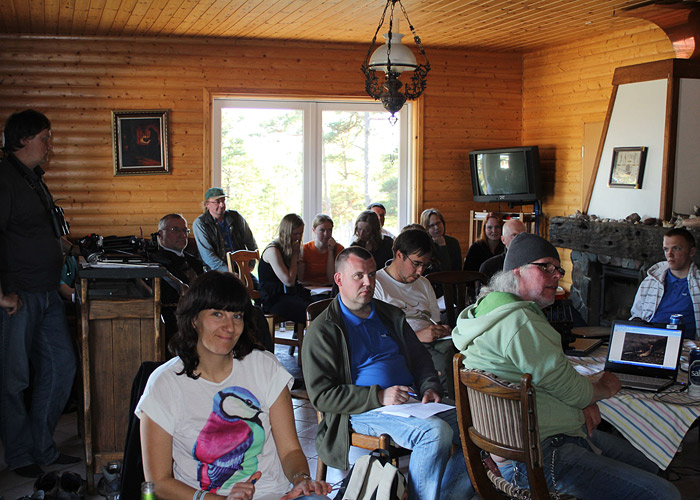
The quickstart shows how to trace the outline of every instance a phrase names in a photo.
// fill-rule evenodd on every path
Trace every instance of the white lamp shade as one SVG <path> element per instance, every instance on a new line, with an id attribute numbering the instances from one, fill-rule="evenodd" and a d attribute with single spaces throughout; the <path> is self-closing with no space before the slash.
<path id="1" fill-rule="evenodd" d="M 412 71 L 416 69 L 417 64 L 416 59 L 412 51 L 400 42 L 405 35 L 398 33 L 388 33 L 383 35 L 385 39 L 385 43 L 377 48 L 371 56 L 369 63 L 369 68 L 374 70 L 387 71 L 387 49 L 388 51 L 387 41 L 391 38 L 391 53 L 389 57 L 391 64 L 391 70 L 395 72 Z"/>

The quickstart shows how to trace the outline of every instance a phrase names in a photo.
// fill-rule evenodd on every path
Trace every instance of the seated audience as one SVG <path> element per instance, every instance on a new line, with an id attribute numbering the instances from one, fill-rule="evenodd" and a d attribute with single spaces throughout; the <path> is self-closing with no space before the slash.
<path id="1" fill-rule="evenodd" d="M 446 367 L 456 351 L 451 341 L 439 340 L 450 335 L 451 329 L 448 325 L 440 325 L 440 313 L 436 296 L 429 281 L 420 274 L 430 265 L 433 246 L 431 237 L 422 229 L 404 229 L 394 241 L 393 249 L 394 257 L 390 264 L 376 273 L 376 283 L 373 298 L 392 304 L 402 310 L 410 327 L 429 352 L 443 388 L 450 394 L 454 393 L 447 389 L 453 384 L 448 384 Z"/>
<path id="2" fill-rule="evenodd" d="M 687 229 L 677 228 L 666 232 L 663 239 L 663 246 L 666 262 L 660 262 L 648 269 L 647 275 L 638 289 L 631 311 L 632 317 L 655 323 L 669 323 L 671 314 L 683 314 L 684 338 L 696 339 L 700 328 L 700 271 L 693 261 L 696 251 L 696 244 L 693 236 Z"/>
<path id="3" fill-rule="evenodd" d="M 238 250 L 256 250 L 258 247 L 251 230 L 243 216 L 234 210 L 227 210 L 225 201 L 226 195 L 221 187 L 212 187 L 205 192 L 204 211 L 193 223 L 193 229 L 195 238 L 200 255 L 208 270 L 229 271 L 225 253 Z M 251 270 L 254 266 L 255 261 L 250 262 Z"/>
<path id="4" fill-rule="evenodd" d="M 306 387 L 313 406 L 324 414 L 317 430 L 316 449 L 321 459 L 331 467 L 347 469 L 349 464 L 350 431 L 377 436 L 385 432 L 400 446 L 413 450 L 408 463 L 409 500 L 427 500 L 470 499 L 474 493 L 469 480 L 461 448 L 455 410 L 451 409 L 426 419 L 390 415 L 370 411 L 381 406 L 406 403 L 412 390 L 423 403 L 441 400 L 442 390 L 428 353 L 408 325 L 403 314 L 398 308 L 373 298 L 376 265 L 370 251 L 352 245 L 338 255 L 334 279 L 339 289 L 339 295 L 308 327 L 302 349 L 302 363 Z M 454 453 L 449 452 L 453 443 L 458 445 Z"/>
<path id="5" fill-rule="evenodd" d="M 379 219 L 374 211 L 369 210 L 361 213 L 356 220 L 354 231 L 354 239 L 350 246 L 359 246 L 365 248 L 373 255 L 378 269 L 382 269 L 387 261 L 392 258 L 392 250 L 393 240 L 390 236 L 382 235 Z"/>
<path id="6" fill-rule="evenodd" d="M 445 235 L 445 221 L 443 216 L 438 210 L 430 208 L 423 211 L 421 215 L 421 225 L 425 228 L 432 239 L 436 250 L 433 260 L 438 260 L 439 266 L 433 271 L 457 271 L 462 270 L 463 261 L 462 260 L 461 248 L 458 239 Z"/>
<path id="7" fill-rule="evenodd" d="M 190 232 L 187 226 L 187 221 L 182 215 L 175 213 L 170 213 L 161 218 L 158 224 L 157 249 L 148 253 L 148 259 L 163 266 L 186 287 L 198 276 L 204 273 L 202 262 L 196 255 L 185 251 L 188 243 L 187 236 Z M 180 299 L 181 287 L 164 277 L 161 281 L 161 312 L 164 323 L 164 333 L 167 344 L 177 331 L 177 323 L 175 315 L 175 308 Z M 252 314 L 255 319 L 257 340 L 263 344 L 268 351 L 275 352 L 264 314 L 258 307 L 253 307 Z"/>
<path id="8" fill-rule="evenodd" d="M 323 214 L 319 214 L 313 219 L 312 228 L 314 236 L 313 240 L 303 245 L 301 252 L 301 259 L 299 271 L 299 282 L 317 285 L 332 285 L 335 266 L 335 256 L 345 248 L 340 244 L 336 242 L 332 235 L 334 223 L 330 216 Z"/>
<path id="9" fill-rule="evenodd" d="M 467 368 L 484 370 L 517 384 L 522 374 L 530 373 L 535 388 L 544 473 L 550 489 L 582 499 L 679 499 L 680 495 L 674 485 L 656 475 L 658 468 L 638 450 L 622 438 L 596 430 L 600 415 L 596 401 L 614 396 L 620 388 L 620 382 L 614 374 L 604 371 L 600 377 L 585 377 L 576 371 L 562 349 L 560 334 L 550 326 L 541 310 L 554 302 L 558 281 L 564 274 L 557 251 L 551 243 L 534 234 L 522 233 L 513 239 L 505 259 L 504 270 L 493 277 L 487 289 L 483 289 L 478 301 L 460 314 L 453 336 L 454 344 L 465 356 L 464 364 Z M 525 465 L 495 457 L 504 478 L 527 488 L 527 474 Z"/>
<path id="10" fill-rule="evenodd" d="M 376 213 L 379 219 L 380 224 L 381 228 L 381 232 L 383 236 L 387 236 L 393 239 L 395 236 L 384 227 L 385 223 L 386 210 L 385 206 L 381 203 L 376 202 L 368 205 L 366 210 L 370 210 Z"/>
<path id="11" fill-rule="evenodd" d="M 330 486 L 325 481 L 312 481 L 307 462 L 298 440 L 289 389 L 293 380 L 272 354 L 266 352 L 256 343 L 251 315 L 251 301 L 243 284 L 232 274 L 212 271 L 196 279 L 179 304 L 177 311 L 179 329 L 170 346 L 177 356 L 158 368 L 150 377 L 135 412 L 139 416 L 145 480 L 154 482 L 158 498 L 178 500 L 225 498 L 229 500 L 274 499 L 324 495 L 330 492 Z"/>
<path id="12" fill-rule="evenodd" d="M 499 216 L 494 213 L 489 213 L 483 223 L 480 238 L 472 244 L 468 251 L 464 261 L 464 265 L 463 269 L 467 271 L 478 271 L 482 263 L 486 260 L 496 255 L 503 253 L 505 247 L 500 239 L 502 222 Z"/>
<path id="13" fill-rule="evenodd" d="M 310 292 L 298 282 L 297 275 L 300 256 L 301 241 L 304 230 L 304 222 L 297 214 L 286 214 L 279 225 L 278 237 L 269 244 L 263 251 L 259 267 L 260 292 L 264 311 L 268 313 L 276 314 L 297 323 L 306 323 L 306 307 L 311 303 Z"/>
<path id="14" fill-rule="evenodd" d="M 479 271 L 485 274 L 489 279 L 497 272 L 502 271 L 508 247 L 513 238 L 519 234 L 527 231 L 525 226 L 520 220 L 512 219 L 504 223 L 502 230 L 501 240 L 505 248 L 504 252 L 488 259 L 481 264 Z"/>

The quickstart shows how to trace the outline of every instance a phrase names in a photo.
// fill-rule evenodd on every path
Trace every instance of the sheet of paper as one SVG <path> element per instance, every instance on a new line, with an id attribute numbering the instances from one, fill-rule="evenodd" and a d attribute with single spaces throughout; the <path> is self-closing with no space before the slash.
<path id="1" fill-rule="evenodd" d="M 378 408 L 372 411 L 377 412 L 400 416 L 421 418 L 425 419 L 447 410 L 454 409 L 454 406 L 441 403 L 429 403 L 423 404 L 419 402 L 414 403 L 409 403 L 398 405 L 391 405 Z"/>

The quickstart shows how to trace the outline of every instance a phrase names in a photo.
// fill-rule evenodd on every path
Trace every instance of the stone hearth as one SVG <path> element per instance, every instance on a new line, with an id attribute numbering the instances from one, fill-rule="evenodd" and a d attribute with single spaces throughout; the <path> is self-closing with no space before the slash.
<path id="1" fill-rule="evenodd" d="M 571 256 L 573 267 L 570 295 L 572 303 L 589 325 L 609 324 L 610 319 L 625 319 L 634 298 L 634 292 L 650 266 L 665 259 L 662 248 L 663 234 L 668 230 L 662 227 L 618 222 L 602 222 L 566 217 L 553 217 L 550 222 L 549 239 L 556 247 L 572 249 Z M 700 242 L 700 231 L 691 230 L 697 242 Z M 696 265 L 700 263 L 700 256 L 696 255 Z M 601 301 L 607 292 L 602 309 Z"/>

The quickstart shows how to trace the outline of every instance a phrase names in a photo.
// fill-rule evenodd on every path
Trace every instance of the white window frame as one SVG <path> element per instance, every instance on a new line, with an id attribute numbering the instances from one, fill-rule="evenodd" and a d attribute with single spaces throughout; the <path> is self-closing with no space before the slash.
<path id="1" fill-rule="evenodd" d="M 294 99 L 268 99 L 214 98 L 212 105 L 212 186 L 221 186 L 221 116 L 223 108 L 254 108 L 299 109 L 304 111 L 304 138 L 303 153 L 304 157 L 303 188 L 303 218 L 307 223 L 305 230 L 305 239 L 310 239 L 311 231 L 310 223 L 322 207 L 321 148 L 321 118 L 323 110 L 354 111 L 384 111 L 381 104 L 373 101 L 349 101 Z M 406 103 L 399 113 L 400 141 L 399 150 L 398 220 L 399 230 L 408 223 L 413 212 L 411 190 L 412 178 L 410 168 L 412 164 L 410 142 L 410 126 L 413 111 L 410 103 Z"/>

